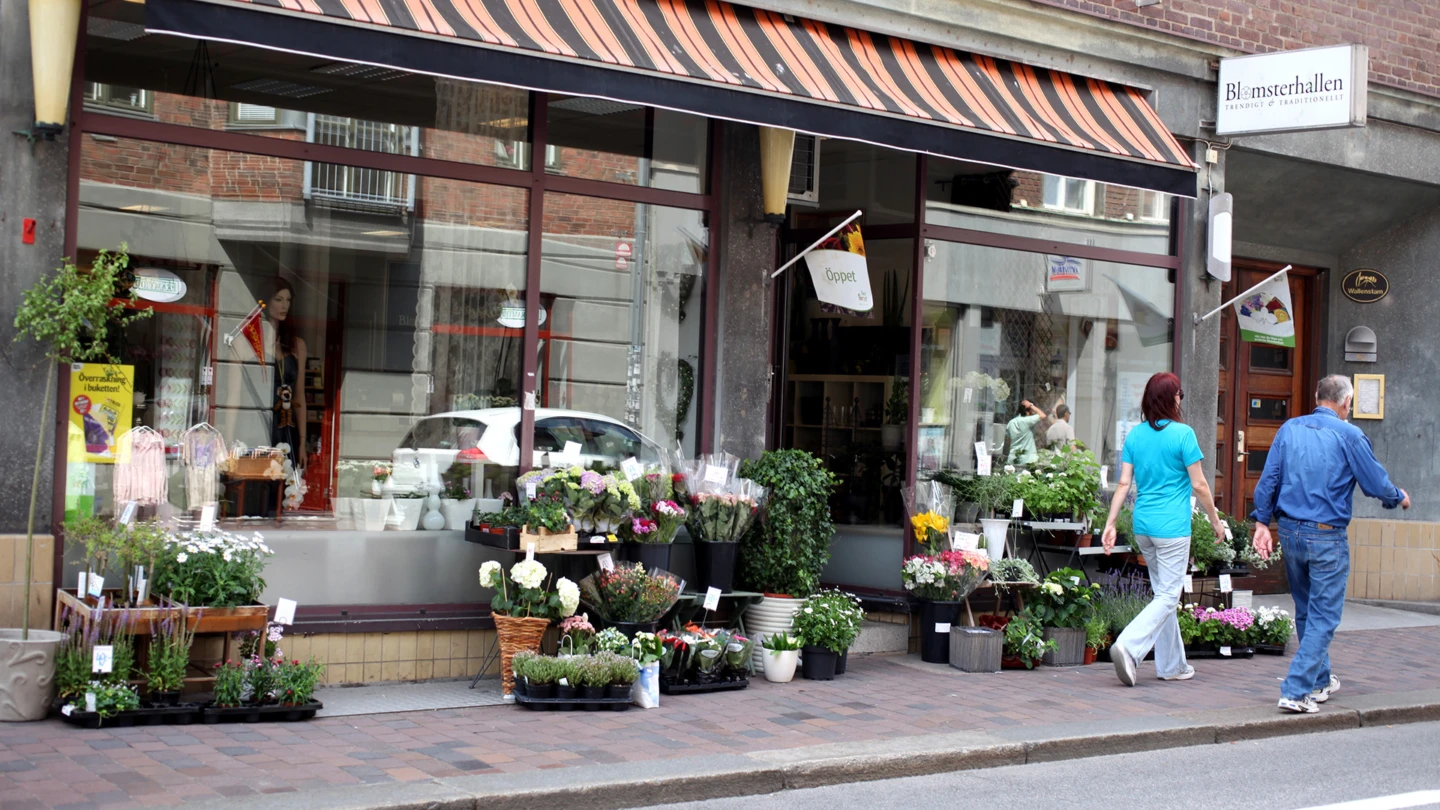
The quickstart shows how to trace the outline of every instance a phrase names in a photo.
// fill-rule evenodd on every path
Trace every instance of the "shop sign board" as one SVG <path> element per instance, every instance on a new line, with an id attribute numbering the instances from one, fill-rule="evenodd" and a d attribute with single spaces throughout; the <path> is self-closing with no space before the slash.
<path id="1" fill-rule="evenodd" d="M 1276 52 L 1221 59 L 1219 72 L 1216 131 L 1221 136 L 1363 126 L 1366 122 L 1368 67 L 1368 50 L 1366 46 L 1353 44 Z"/>
<path id="2" fill-rule="evenodd" d="M 1351 271 L 1344 276 L 1342 282 L 1342 290 L 1345 296 L 1356 303 L 1373 303 L 1385 298 L 1389 290 L 1388 279 L 1381 273 L 1373 269 L 1365 268 L 1358 268 Z"/>
<path id="3" fill-rule="evenodd" d="M 70 402 L 68 410 L 71 448 L 70 460 L 94 463 L 116 463 L 116 440 L 119 434 L 131 426 L 134 397 L 134 366 L 100 363 L 73 363 L 71 367 Z"/>
<path id="4" fill-rule="evenodd" d="M 1072 292 L 1084 292 L 1089 290 L 1089 272 L 1088 263 L 1085 259 L 1058 255 L 1045 255 L 1046 269 L 1046 289 L 1047 293 Z"/>
<path id="5" fill-rule="evenodd" d="M 173 272 L 162 268 L 143 267 L 135 270 L 132 289 L 137 297 L 153 302 L 164 303 L 179 301 L 186 294 L 187 286 L 183 280 Z"/>

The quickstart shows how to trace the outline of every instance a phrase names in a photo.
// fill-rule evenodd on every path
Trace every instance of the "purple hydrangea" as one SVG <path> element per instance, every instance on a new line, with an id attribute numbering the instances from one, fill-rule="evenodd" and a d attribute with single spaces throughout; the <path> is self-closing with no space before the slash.
<path id="1" fill-rule="evenodd" d="M 598 495 L 605 490 L 605 484 L 602 476 L 594 471 L 585 471 L 580 478 L 580 483 L 589 493 Z"/>

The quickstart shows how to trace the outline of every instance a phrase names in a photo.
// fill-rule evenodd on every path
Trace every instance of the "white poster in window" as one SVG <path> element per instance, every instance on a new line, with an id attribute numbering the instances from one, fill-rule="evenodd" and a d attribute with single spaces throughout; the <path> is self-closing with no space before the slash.
<path id="1" fill-rule="evenodd" d="M 1090 280 L 1088 261 L 1080 258 L 1056 255 L 1045 255 L 1046 275 L 1046 291 L 1050 293 L 1071 292 L 1084 292 L 1089 290 Z"/>

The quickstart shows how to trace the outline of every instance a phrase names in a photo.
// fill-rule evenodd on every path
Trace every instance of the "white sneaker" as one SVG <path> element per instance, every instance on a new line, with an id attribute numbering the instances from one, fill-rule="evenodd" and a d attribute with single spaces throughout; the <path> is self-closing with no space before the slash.
<path id="1" fill-rule="evenodd" d="M 1136 664 L 1134 659 L 1121 644 L 1117 643 L 1110 648 L 1111 659 L 1114 664 L 1117 676 L 1124 685 L 1132 687 L 1136 685 Z"/>
<path id="2" fill-rule="evenodd" d="M 1313 690 L 1308 697 L 1317 703 L 1325 703 L 1332 694 L 1339 691 L 1341 685 L 1339 679 L 1332 675 L 1326 688 Z"/>
<path id="3" fill-rule="evenodd" d="M 1294 700 L 1286 698 L 1281 698 L 1278 703 L 1278 708 L 1285 712 L 1294 713 L 1318 713 L 1319 707 L 1311 697 L 1308 696 L 1299 700 Z"/>
<path id="4" fill-rule="evenodd" d="M 1160 676 L 1160 680 L 1173 681 L 1180 681 L 1192 679 L 1195 675 L 1194 667 L 1187 665 L 1184 671 L 1175 675 L 1167 676 Z"/>

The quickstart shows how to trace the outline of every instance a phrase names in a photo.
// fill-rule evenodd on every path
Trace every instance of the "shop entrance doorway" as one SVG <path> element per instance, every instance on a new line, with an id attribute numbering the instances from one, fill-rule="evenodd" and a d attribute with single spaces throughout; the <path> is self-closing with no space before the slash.
<path id="1" fill-rule="evenodd" d="M 1215 491 L 1218 508 L 1233 515 L 1247 515 L 1253 508 L 1253 496 L 1277 431 L 1286 419 L 1309 412 L 1314 407 L 1313 394 L 1318 377 L 1317 332 L 1321 319 L 1314 290 L 1319 270 L 1295 267 L 1288 274 L 1296 341 L 1294 349 L 1241 341 L 1233 307 L 1222 312 L 1217 418 L 1217 462 Z M 1232 280 L 1223 287 L 1222 300 L 1227 300 L 1277 271 L 1284 265 L 1237 259 Z M 1251 584 L 1258 593 L 1283 589 L 1283 570 L 1274 566 Z"/>

